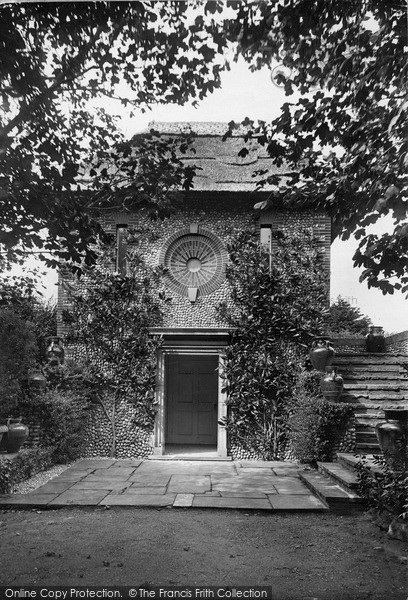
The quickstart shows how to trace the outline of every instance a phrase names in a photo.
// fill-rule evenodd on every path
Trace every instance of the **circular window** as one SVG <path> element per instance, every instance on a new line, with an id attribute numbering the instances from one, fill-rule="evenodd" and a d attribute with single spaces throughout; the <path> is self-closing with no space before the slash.
<path id="1" fill-rule="evenodd" d="M 225 277 L 225 266 L 227 259 L 227 254 L 220 240 L 212 233 L 202 228 L 198 232 L 198 226 L 196 232 L 192 233 L 190 228 L 175 233 L 168 239 L 162 250 L 161 257 L 161 262 L 167 270 L 167 281 L 172 289 L 183 296 L 190 297 L 189 290 L 196 289 L 202 296 L 211 293 L 221 284 Z"/>

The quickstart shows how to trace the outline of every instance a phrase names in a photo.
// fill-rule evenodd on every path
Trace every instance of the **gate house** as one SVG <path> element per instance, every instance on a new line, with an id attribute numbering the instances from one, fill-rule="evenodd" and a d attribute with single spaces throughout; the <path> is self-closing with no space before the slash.
<path id="1" fill-rule="evenodd" d="M 325 267 L 329 278 L 331 231 L 330 219 L 325 215 L 312 210 L 292 211 L 284 210 L 280 204 L 278 187 L 266 186 L 262 192 L 256 192 L 254 170 L 267 170 L 284 178 L 288 172 L 285 166 L 275 167 L 265 149 L 254 139 L 244 142 L 242 135 L 237 134 L 223 142 L 222 137 L 228 126 L 224 123 L 153 123 L 149 126 L 163 134 L 176 135 L 191 128 L 197 135 L 194 143 L 196 154 L 184 159 L 199 167 L 192 190 L 186 192 L 182 208 L 163 221 L 148 222 L 155 234 L 155 241 L 146 245 L 146 259 L 153 265 L 163 264 L 167 270 L 166 285 L 172 301 L 166 311 L 163 327 L 151 329 L 152 334 L 162 334 L 164 341 L 158 359 L 156 392 L 158 409 L 154 431 L 148 444 L 150 453 L 157 454 L 202 448 L 214 451 L 220 458 L 228 455 L 228 447 L 225 429 L 217 423 L 227 412 L 219 373 L 229 334 L 226 324 L 221 321 L 216 308 L 221 301 L 228 301 L 229 292 L 225 277 L 225 268 L 228 261 L 226 246 L 230 238 L 241 230 L 257 230 L 262 244 L 274 251 L 274 240 L 272 233 L 277 230 L 295 231 L 308 228 L 320 239 L 325 255 Z M 122 232 L 128 227 L 140 225 L 141 217 L 137 214 L 111 212 L 104 216 L 102 223 L 106 230 L 117 235 L 117 268 L 121 268 L 126 249 Z M 256 211 L 253 204 L 272 195 L 275 199 L 271 210 Z M 62 290 L 59 299 L 59 309 L 63 308 L 66 299 Z M 243 145 L 249 150 L 244 158 L 237 155 Z M 60 335 L 64 336 L 64 327 L 60 325 Z"/>

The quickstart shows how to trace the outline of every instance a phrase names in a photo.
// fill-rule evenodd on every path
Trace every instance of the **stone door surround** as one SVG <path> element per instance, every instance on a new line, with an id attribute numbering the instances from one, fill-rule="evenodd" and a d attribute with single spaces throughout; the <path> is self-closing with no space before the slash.
<path id="1" fill-rule="evenodd" d="M 156 386 L 157 415 L 152 440 L 153 452 L 156 456 L 164 454 L 166 441 L 165 436 L 166 426 L 166 371 L 165 364 L 167 356 L 176 354 L 180 355 L 207 356 L 218 356 L 220 372 L 223 367 L 225 347 L 228 343 L 229 329 L 216 329 L 202 328 L 198 329 L 188 328 L 177 329 L 171 328 L 150 328 L 150 334 L 156 336 L 162 336 L 163 344 L 158 352 L 157 363 Z M 224 459 L 227 455 L 227 441 L 225 428 L 218 424 L 217 429 L 217 454 Z M 226 395 L 222 392 L 223 384 L 220 376 L 218 382 L 218 401 L 217 422 L 227 415 L 227 408 L 225 403 Z"/>

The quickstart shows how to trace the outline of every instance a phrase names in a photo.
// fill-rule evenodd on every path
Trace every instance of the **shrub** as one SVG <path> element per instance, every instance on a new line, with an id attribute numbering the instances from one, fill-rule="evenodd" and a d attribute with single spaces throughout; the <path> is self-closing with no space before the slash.
<path id="1" fill-rule="evenodd" d="M 43 448 L 21 449 L 15 457 L 11 458 L 0 455 L 0 493 L 10 493 L 15 485 L 50 467 L 52 463 L 52 457 L 53 448 Z"/>
<path id="2" fill-rule="evenodd" d="M 27 396 L 21 405 L 25 414 L 34 416 L 41 422 L 40 446 L 53 448 L 52 459 L 54 463 L 62 463 L 76 459 L 81 456 L 90 402 L 75 390 L 53 388 L 39 394 Z"/>
<path id="3" fill-rule="evenodd" d="M 36 343 L 35 352 L 35 360 L 39 363 L 45 362 L 46 358 L 46 350 L 49 338 L 56 335 L 57 325 L 57 311 L 56 304 L 51 301 L 44 301 L 35 289 L 38 287 L 38 281 L 31 277 L 21 277 L 13 276 L 2 280 L 0 288 L 0 307 L 11 311 L 24 322 L 29 324 L 34 334 Z"/>
<path id="4" fill-rule="evenodd" d="M 326 329 L 325 330 L 326 335 L 330 337 L 361 337 L 367 334 L 372 323 L 369 317 L 363 315 L 358 307 L 354 307 L 339 295 L 335 302 L 330 306 L 329 310 L 324 319 Z"/>
<path id="5" fill-rule="evenodd" d="M 339 438 L 344 431 L 349 419 L 353 413 L 353 407 L 348 404 L 332 403 L 320 397 L 319 386 L 321 375 L 315 371 L 310 372 L 304 371 L 300 375 L 296 387 L 288 424 L 289 434 L 288 433 L 290 447 L 297 459 L 305 463 L 314 463 L 318 461 L 328 461 L 332 460 L 333 451 Z"/>
<path id="6" fill-rule="evenodd" d="M 391 514 L 397 516 L 408 512 L 408 472 L 407 472 L 404 459 L 393 461 L 393 465 L 383 456 L 376 456 L 374 460 L 377 469 L 371 469 L 368 465 L 367 461 L 363 459 L 357 464 L 356 469 L 358 481 L 358 492 L 362 499 L 366 508 Z"/>

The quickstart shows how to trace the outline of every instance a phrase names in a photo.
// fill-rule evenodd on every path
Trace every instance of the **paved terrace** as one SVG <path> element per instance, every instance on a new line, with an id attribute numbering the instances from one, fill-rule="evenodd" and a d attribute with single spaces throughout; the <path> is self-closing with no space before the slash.
<path id="1" fill-rule="evenodd" d="M 28 494 L 0 495 L 0 507 L 10 506 L 24 508 L 42 507 L 55 508 L 71 506 L 95 506 L 214 508 L 281 511 L 324 511 L 329 509 L 298 479 L 298 467 L 290 462 L 235 461 L 183 461 L 123 459 L 85 459 L 77 462 L 55 478 Z"/>

